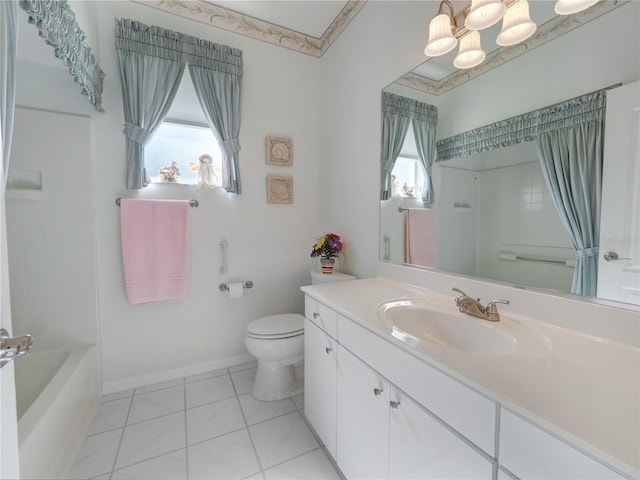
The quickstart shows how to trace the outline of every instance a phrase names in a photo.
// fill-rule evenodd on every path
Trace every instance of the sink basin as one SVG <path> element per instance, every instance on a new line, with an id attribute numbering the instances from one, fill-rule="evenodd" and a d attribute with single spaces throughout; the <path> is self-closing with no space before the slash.
<path id="1" fill-rule="evenodd" d="M 420 348 L 424 343 L 468 353 L 495 355 L 512 355 L 518 353 L 540 353 L 548 350 L 548 343 L 545 337 L 533 329 L 513 320 L 503 317 L 500 322 L 491 322 L 461 313 L 452 305 L 424 299 L 404 299 L 382 303 L 377 309 L 378 316 L 390 329 L 391 335 L 415 348 Z"/>

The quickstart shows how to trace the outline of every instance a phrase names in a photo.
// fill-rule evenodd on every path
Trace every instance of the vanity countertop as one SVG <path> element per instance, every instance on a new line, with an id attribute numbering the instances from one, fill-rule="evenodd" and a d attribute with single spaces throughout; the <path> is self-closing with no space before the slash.
<path id="1" fill-rule="evenodd" d="M 577 446 L 634 477 L 640 477 L 640 349 L 558 326 L 535 319 L 511 314 L 506 306 L 500 305 L 503 317 L 511 318 L 536 330 L 548 339 L 549 347 L 546 351 L 533 355 L 494 355 L 464 352 L 425 342 L 416 349 L 390 335 L 390 329 L 377 313 L 377 307 L 382 303 L 400 299 L 417 298 L 449 303 L 455 312 L 454 295 L 446 296 L 426 289 L 380 277 L 349 282 L 301 287 L 303 292 L 411 354 L 475 389 L 488 397 L 521 414 Z"/>

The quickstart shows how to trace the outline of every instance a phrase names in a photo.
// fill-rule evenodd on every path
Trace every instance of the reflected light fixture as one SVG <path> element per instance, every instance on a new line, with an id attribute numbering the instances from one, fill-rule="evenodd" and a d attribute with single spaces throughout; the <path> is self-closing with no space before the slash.
<path id="1" fill-rule="evenodd" d="M 486 57 L 486 54 L 481 46 L 481 40 L 480 33 L 475 30 L 471 30 L 460 39 L 459 53 L 455 58 L 453 63 L 456 68 L 463 69 L 473 68 L 483 62 Z"/>
<path id="2" fill-rule="evenodd" d="M 437 14 L 432 19 L 429 25 L 428 41 L 424 51 L 426 55 L 431 57 L 443 55 L 453 50 L 459 42 L 459 52 L 453 62 L 455 67 L 461 69 L 473 68 L 483 62 L 486 56 L 481 46 L 481 40 L 479 31 L 488 28 L 503 19 L 502 29 L 496 40 L 497 44 L 502 47 L 514 45 L 524 41 L 533 35 L 537 28 L 535 23 L 530 19 L 528 0 L 472 0 L 470 6 L 456 14 L 452 3 L 448 0 L 441 0 Z M 567 15 L 577 13 L 594 5 L 599 0 L 556 0 L 554 10 L 557 15 Z M 444 11 L 446 6 L 450 12 Z"/>

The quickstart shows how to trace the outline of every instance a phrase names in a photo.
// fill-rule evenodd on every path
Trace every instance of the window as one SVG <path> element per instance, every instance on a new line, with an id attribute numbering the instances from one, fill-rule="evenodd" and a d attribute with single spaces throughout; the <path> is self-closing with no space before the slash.
<path id="1" fill-rule="evenodd" d="M 392 185 L 392 197 L 405 197 L 422 198 L 425 179 L 425 174 L 423 166 L 419 160 L 414 135 L 411 126 L 407 132 L 402 149 L 391 173 Z"/>
<path id="2" fill-rule="evenodd" d="M 166 117 L 145 147 L 145 166 L 152 183 L 165 182 L 194 185 L 198 183 L 198 171 L 201 165 L 200 158 L 204 155 L 208 155 L 213 172 L 213 186 L 221 186 L 222 172 L 222 153 L 214 136 L 207 124 L 206 118 L 197 98 L 189 73 L 185 70 L 176 96 Z"/>

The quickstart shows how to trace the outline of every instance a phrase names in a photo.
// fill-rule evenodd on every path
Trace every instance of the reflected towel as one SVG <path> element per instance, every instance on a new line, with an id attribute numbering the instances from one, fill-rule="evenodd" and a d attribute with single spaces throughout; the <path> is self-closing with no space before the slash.
<path id="1" fill-rule="evenodd" d="M 405 262 L 411 264 L 429 267 L 435 267 L 437 255 L 436 244 L 436 231 L 437 217 L 435 209 L 408 209 L 405 224 L 406 229 L 405 236 Z"/>
<path id="2" fill-rule="evenodd" d="M 185 299 L 187 294 L 189 270 L 189 201 L 121 199 L 121 237 L 126 294 L 129 303 L 136 304 L 169 300 L 178 300 Z"/>

